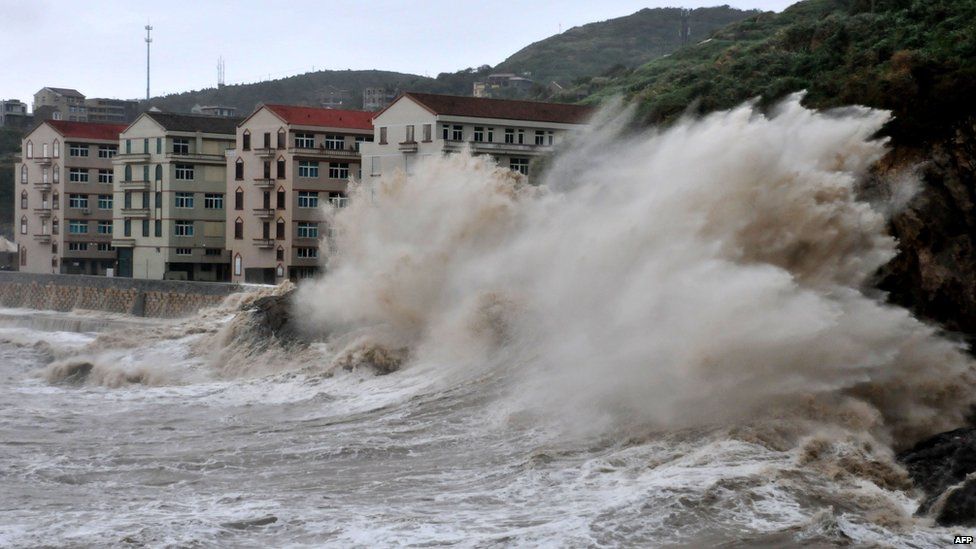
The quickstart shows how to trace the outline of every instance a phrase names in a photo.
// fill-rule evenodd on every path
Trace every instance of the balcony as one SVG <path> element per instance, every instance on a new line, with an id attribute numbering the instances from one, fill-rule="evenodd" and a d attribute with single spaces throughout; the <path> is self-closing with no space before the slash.
<path id="1" fill-rule="evenodd" d="M 551 152 L 554 147 L 545 145 L 525 144 L 492 142 L 474 141 L 467 142 L 461 141 L 448 140 L 444 142 L 443 150 L 446 152 L 454 152 L 462 150 L 464 146 L 469 146 L 472 153 L 492 154 L 536 155 Z"/>
<path id="2" fill-rule="evenodd" d="M 51 217 L 52 213 L 51 208 L 47 207 L 43 207 L 41 208 L 35 208 L 34 213 L 40 217 L 45 218 Z"/>
<path id="3" fill-rule="evenodd" d="M 38 190 L 44 192 L 49 192 L 52 188 L 52 184 L 49 182 L 36 182 L 32 185 Z"/>
<path id="4" fill-rule="evenodd" d="M 35 234 L 33 237 L 35 241 L 43 244 L 50 243 L 52 238 L 52 234 Z"/>
<path id="5" fill-rule="evenodd" d="M 50 166 L 53 162 L 53 158 L 49 156 L 43 156 L 39 157 L 33 157 L 36 163 L 42 166 Z"/>
<path id="6" fill-rule="evenodd" d="M 134 180 L 123 180 L 118 182 L 119 188 L 127 190 L 148 190 L 150 186 L 150 181 Z"/>
<path id="7" fill-rule="evenodd" d="M 135 242 L 135 238 L 112 238 L 112 247 L 134 247 Z"/>
<path id="8" fill-rule="evenodd" d="M 288 149 L 289 153 L 295 156 L 305 158 L 328 159 L 334 158 L 337 159 L 358 160 L 360 157 L 360 152 L 354 149 L 329 149 L 324 147 L 314 148 L 293 148 Z"/>
<path id="9" fill-rule="evenodd" d="M 273 219 L 275 215 L 275 210 L 268 208 L 259 208 L 253 210 L 256 216 L 262 219 Z"/>
<path id="10" fill-rule="evenodd" d="M 208 164 L 207 163 L 224 165 L 226 162 L 226 156 L 221 154 L 186 153 L 172 152 L 165 155 L 166 159 L 175 162 L 200 163 Z"/>
<path id="11" fill-rule="evenodd" d="M 408 141 L 400 142 L 398 146 L 400 152 L 418 152 L 418 142 L 410 140 L 412 141 Z"/>
<path id="12" fill-rule="evenodd" d="M 277 154 L 278 150 L 276 148 L 268 147 L 261 148 L 256 148 L 252 150 L 258 157 L 265 158 L 269 158 L 273 157 Z"/>
<path id="13" fill-rule="evenodd" d="M 114 157 L 116 162 L 121 163 L 146 163 L 150 161 L 150 153 L 121 153 L 123 154 L 118 154 Z"/>
<path id="14" fill-rule="evenodd" d="M 257 248 L 262 249 L 270 249 L 274 248 L 275 244 L 275 240 L 270 238 L 266 239 L 262 238 L 260 239 L 253 239 L 254 244 Z"/>
<path id="15" fill-rule="evenodd" d="M 149 218 L 149 208 L 144 208 L 122 207 L 121 213 L 123 217 L 138 218 Z"/>
<path id="16" fill-rule="evenodd" d="M 273 189 L 276 183 L 276 180 L 269 178 L 256 178 L 254 181 L 256 187 L 263 189 Z"/>

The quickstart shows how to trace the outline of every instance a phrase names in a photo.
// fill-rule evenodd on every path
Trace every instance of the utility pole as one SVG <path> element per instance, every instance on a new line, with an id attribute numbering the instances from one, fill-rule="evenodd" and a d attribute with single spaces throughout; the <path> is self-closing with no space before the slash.
<path id="1" fill-rule="evenodd" d="M 144 27 L 147 33 L 145 40 L 147 47 L 147 69 L 146 100 L 148 104 L 150 97 L 150 47 L 152 40 L 151 36 L 151 32 L 154 28 L 148 24 Z"/>

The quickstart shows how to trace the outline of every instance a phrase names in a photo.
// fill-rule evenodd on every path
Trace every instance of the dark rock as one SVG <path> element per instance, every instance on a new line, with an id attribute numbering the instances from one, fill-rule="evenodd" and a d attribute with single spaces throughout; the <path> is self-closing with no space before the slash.
<path id="1" fill-rule="evenodd" d="M 943 498 L 947 491 L 965 481 L 968 475 L 976 471 L 976 428 L 964 428 L 939 434 L 918 443 L 912 448 L 898 455 L 898 460 L 905 466 L 916 486 L 923 490 L 927 496 L 918 509 L 919 514 L 935 514 L 938 523 L 944 525 L 965 525 L 976 524 L 976 483 L 969 481 L 963 486 L 953 491 Z"/>
<path id="2" fill-rule="evenodd" d="M 253 328 L 259 337 L 273 337 L 286 344 L 295 343 L 307 343 L 306 339 L 301 331 L 296 325 L 292 316 L 291 305 L 295 292 L 291 291 L 280 295 L 273 295 L 260 298 L 254 301 L 246 310 L 253 311 Z"/>

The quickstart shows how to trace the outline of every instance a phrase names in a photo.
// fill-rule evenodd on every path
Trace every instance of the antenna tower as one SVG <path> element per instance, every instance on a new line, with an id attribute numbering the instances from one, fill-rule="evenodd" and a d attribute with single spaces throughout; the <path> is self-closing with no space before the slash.
<path id="1" fill-rule="evenodd" d="M 147 104 L 150 99 L 150 46 L 152 42 L 151 33 L 153 27 L 147 23 L 145 27 L 146 32 L 147 32 L 145 40 L 147 47 L 147 60 L 146 77 L 147 81 L 146 86 L 146 96 Z"/>
<path id="2" fill-rule="evenodd" d="M 218 88 L 225 86 L 225 64 L 224 60 L 221 55 L 218 59 L 217 70 L 218 84 Z"/>

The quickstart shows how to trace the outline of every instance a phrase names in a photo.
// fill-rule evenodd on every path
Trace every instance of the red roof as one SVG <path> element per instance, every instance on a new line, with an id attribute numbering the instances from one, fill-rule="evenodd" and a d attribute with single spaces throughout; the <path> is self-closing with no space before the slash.
<path id="1" fill-rule="evenodd" d="M 449 115 L 482 118 L 489 118 L 575 124 L 584 124 L 596 109 L 592 107 L 568 104 L 482 98 L 408 92 L 403 95 L 409 97 L 437 115 Z"/>
<path id="2" fill-rule="evenodd" d="M 372 120 L 373 112 L 346 110 L 284 105 L 270 104 L 264 106 L 290 124 L 368 130 L 373 130 Z"/>
<path id="3" fill-rule="evenodd" d="M 119 136 L 127 127 L 127 125 L 87 122 L 82 122 L 58 120 L 49 120 L 44 121 L 51 126 L 63 136 L 70 138 L 70 137 L 87 139 L 111 141 L 119 141 Z"/>

